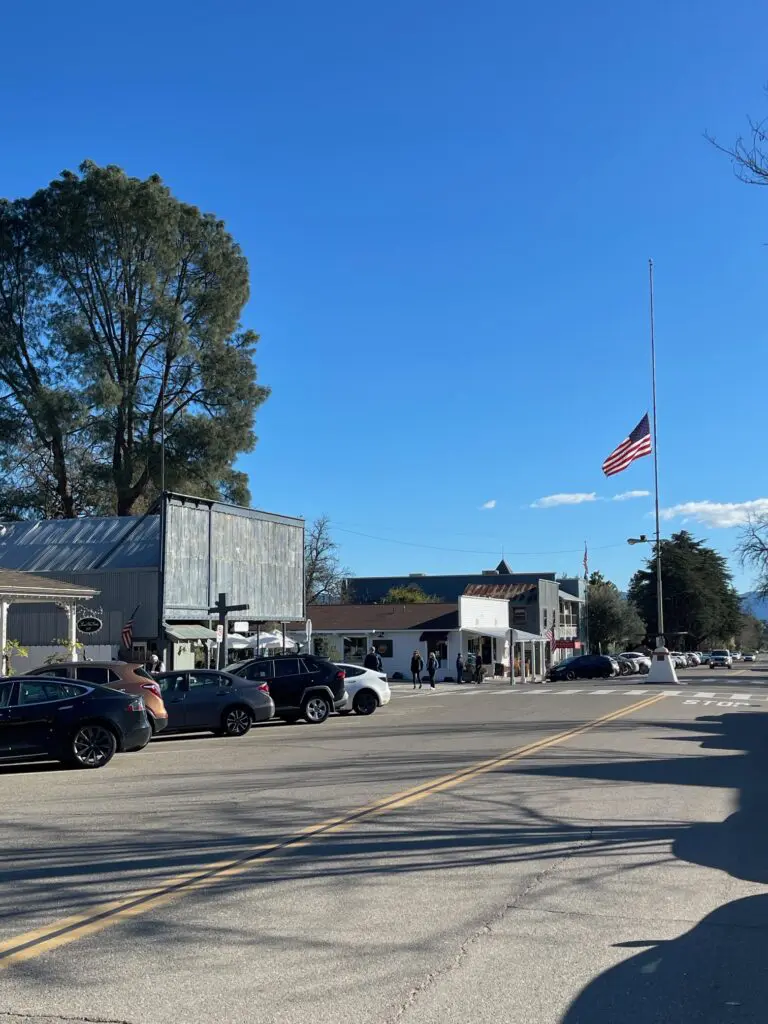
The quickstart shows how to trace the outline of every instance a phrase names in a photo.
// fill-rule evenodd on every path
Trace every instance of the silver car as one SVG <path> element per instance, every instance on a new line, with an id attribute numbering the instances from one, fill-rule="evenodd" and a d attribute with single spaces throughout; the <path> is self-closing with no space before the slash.
<path id="1" fill-rule="evenodd" d="M 717 667 L 726 667 L 730 670 L 733 666 L 733 660 L 729 651 L 725 649 L 721 649 L 717 650 L 713 650 L 709 656 L 709 665 L 710 669 Z"/>

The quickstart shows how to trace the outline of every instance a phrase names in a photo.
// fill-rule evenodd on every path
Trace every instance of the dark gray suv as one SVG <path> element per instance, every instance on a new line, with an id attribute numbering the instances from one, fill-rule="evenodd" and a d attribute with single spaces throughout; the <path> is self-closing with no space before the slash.
<path id="1" fill-rule="evenodd" d="M 227 672 L 254 681 L 267 683 L 270 694 L 275 704 L 275 715 L 287 722 L 294 722 L 301 718 L 310 724 L 319 724 L 325 721 L 333 710 L 342 710 L 346 705 L 345 672 L 329 661 L 313 655 L 302 655 L 288 654 L 253 659 L 229 666 Z"/>

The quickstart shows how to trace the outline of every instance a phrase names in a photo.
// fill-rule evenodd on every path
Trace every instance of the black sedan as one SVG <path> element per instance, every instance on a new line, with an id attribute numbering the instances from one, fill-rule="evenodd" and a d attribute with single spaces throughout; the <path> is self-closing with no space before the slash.
<path id="1" fill-rule="evenodd" d="M 0 679 L 0 763 L 10 758 L 46 756 L 78 768 L 100 768 L 107 764 L 116 752 L 141 750 L 151 739 L 151 730 L 142 698 L 113 690 L 104 686 L 52 678 L 27 677 Z"/>
<path id="2" fill-rule="evenodd" d="M 549 679 L 553 681 L 562 680 L 601 678 L 610 678 L 619 674 L 620 670 L 616 660 L 606 655 L 581 655 L 568 658 L 556 665 L 551 667 L 549 671 Z"/>
<path id="3" fill-rule="evenodd" d="M 162 673 L 156 676 L 169 717 L 167 731 L 210 731 L 225 736 L 241 736 L 248 732 L 252 724 L 267 721 L 274 716 L 275 706 L 266 683 L 247 680 L 221 671 L 196 669 Z"/>

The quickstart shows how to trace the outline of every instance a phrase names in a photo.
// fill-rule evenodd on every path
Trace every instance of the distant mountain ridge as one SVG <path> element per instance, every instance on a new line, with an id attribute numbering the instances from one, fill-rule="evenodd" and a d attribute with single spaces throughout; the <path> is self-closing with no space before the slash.
<path id="1" fill-rule="evenodd" d="M 749 592 L 739 596 L 741 600 L 745 612 L 752 615 L 761 620 L 768 620 L 768 598 L 762 597 L 755 592 Z"/>

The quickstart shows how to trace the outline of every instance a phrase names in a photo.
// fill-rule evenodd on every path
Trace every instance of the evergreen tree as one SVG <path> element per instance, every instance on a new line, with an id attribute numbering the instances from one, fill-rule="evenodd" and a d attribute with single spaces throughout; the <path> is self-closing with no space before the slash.
<path id="1" fill-rule="evenodd" d="M 741 623 L 740 603 L 725 558 L 686 531 L 682 531 L 661 542 L 661 562 L 665 632 L 669 645 L 676 645 L 680 636 L 680 645 L 689 649 L 728 643 L 739 630 Z M 646 622 L 651 636 L 658 634 L 656 590 L 656 561 L 654 552 L 643 569 L 637 571 L 631 581 L 628 596 Z"/>

